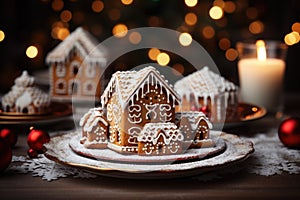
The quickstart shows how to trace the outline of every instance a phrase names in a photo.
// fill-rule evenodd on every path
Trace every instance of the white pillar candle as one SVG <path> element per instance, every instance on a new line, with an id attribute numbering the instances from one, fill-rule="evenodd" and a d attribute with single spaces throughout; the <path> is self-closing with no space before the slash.
<path id="1" fill-rule="evenodd" d="M 257 57 L 253 56 L 253 53 L 251 58 L 247 57 L 241 58 L 238 63 L 238 68 L 240 83 L 240 90 L 242 101 L 255 104 L 267 108 L 268 111 L 275 113 L 280 109 L 281 99 L 281 95 L 283 87 L 283 83 L 285 68 L 285 62 L 283 59 L 275 58 L 268 58 L 268 57 L 264 41 L 258 40 L 256 43 L 256 48 L 250 50 L 255 50 Z M 270 51 L 270 47 L 268 52 L 276 52 L 276 47 L 273 47 L 272 51 Z"/>
<path id="2" fill-rule="evenodd" d="M 265 60 L 261 60 L 254 58 L 243 58 L 238 63 L 238 69 L 240 81 L 241 93 L 241 97 L 243 101 L 256 104 L 264 107 L 271 111 L 276 111 L 280 103 L 280 99 L 282 90 L 283 82 L 285 67 L 285 63 L 283 60 L 274 58 L 268 58 Z"/>

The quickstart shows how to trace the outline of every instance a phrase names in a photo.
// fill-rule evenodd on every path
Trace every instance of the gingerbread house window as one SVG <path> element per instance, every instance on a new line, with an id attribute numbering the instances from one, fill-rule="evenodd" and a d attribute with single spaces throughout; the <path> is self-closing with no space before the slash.
<path id="1" fill-rule="evenodd" d="M 86 77 L 90 78 L 94 78 L 96 75 L 96 70 L 94 65 L 88 65 L 85 69 L 85 73 Z"/>
<path id="2" fill-rule="evenodd" d="M 69 92 L 68 90 L 69 94 L 77 95 L 80 95 L 80 81 L 76 80 L 72 79 L 74 80 L 70 80 L 69 83 Z"/>
<path id="3" fill-rule="evenodd" d="M 84 95 L 95 95 L 96 91 L 96 86 L 92 80 L 86 80 L 88 81 L 84 82 L 83 87 L 83 91 Z"/>
<path id="4" fill-rule="evenodd" d="M 66 70 L 65 66 L 61 63 L 59 63 L 58 65 L 57 63 L 56 70 L 56 76 L 59 77 L 64 77 L 66 74 Z"/>
<path id="5" fill-rule="evenodd" d="M 73 76 L 77 76 L 75 75 L 79 74 L 80 70 L 80 65 L 81 67 L 80 62 L 76 61 L 72 61 L 72 62 L 70 66 L 70 75 Z"/>
<path id="6" fill-rule="evenodd" d="M 66 87 L 67 89 L 66 85 L 66 81 L 63 79 L 58 79 L 55 84 L 55 92 L 58 94 L 65 94 L 67 90 Z"/>

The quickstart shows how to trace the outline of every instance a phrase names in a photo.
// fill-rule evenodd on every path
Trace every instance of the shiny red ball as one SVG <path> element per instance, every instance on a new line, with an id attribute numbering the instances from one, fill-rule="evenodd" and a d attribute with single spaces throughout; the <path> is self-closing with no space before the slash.
<path id="1" fill-rule="evenodd" d="M 5 128 L 1 130 L 0 133 L 0 138 L 2 138 L 7 141 L 7 142 L 12 148 L 17 142 L 17 134 L 16 134 L 11 130 L 7 128 Z"/>
<path id="2" fill-rule="evenodd" d="M 34 149 L 30 148 L 27 150 L 28 157 L 29 156 L 31 158 L 37 158 L 38 154 L 38 151 Z"/>
<path id="3" fill-rule="evenodd" d="M 6 141 L 1 138 L 0 139 L 0 172 L 4 171 L 9 165 L 11 163 L 12 157 L 12 151 L 10 146 Z"/>
<path id="4" fill-rule="evenodd" d="M 50 137 L 48 133 L 45 131 L 41 130 L 37 130 L 33 129 L 34 130 L 31 130 L 27 138 L 27 142 L 30 148 L 35 150 L 38 151 L 43 151 L 43 146 L 44 144 L 49 142 L 50 141 Z"/>
<path id="5" fill-rule="evenodd" d="M 300 118 L 296 117 L 291 117 L 287 119 L 286 119 L 283 121 L 281 123 L 278 130 L 278 133 L 280 141 L 286 146 L 290 148 L 295 148 L 299 149 L 300 147 Z"/>

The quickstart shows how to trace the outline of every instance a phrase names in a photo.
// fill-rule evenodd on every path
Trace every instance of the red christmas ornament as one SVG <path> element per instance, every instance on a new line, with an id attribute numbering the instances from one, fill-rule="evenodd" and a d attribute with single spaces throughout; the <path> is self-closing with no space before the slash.
<path id="1" fill-rule="evenodd" d="M 199 111 L 203 112 L 204 114 L 208 114 L 208 110 L 209 111 L 207 106 L 202 106 Z"/>
<path id="2" fill-rule="evenodd" d="M 4 139 L 0 138 L 0 172 L 4 171 L 7 168 L 11 162 L 12 158 L 12 151 L 10 146 Z"/>
<path id="3" fill-rule="evenodd" d="M 16 134 L 11 130 L 7 128 L 5 128 L 1 130 L 0 133 L 0 138 L 3 138 L 12 148 L 17 142 L 17 134 Z"/>
<path id="4" fill-rule="evenodd" d="M 48 133 L 45 131 L 41 130 L 37 130 L 33 129 L 34 130 L 31 130 L 27 138 L 27 142 L 30 148 L 35 150 L 38 151 L 43 151 L 44 148 L 43 147 L 44 144 L 49 142 L 50 141 L 50 137 Z"/>
<path id="5" fill-rule="evenodd" d="M 34 149 L 30 148 L 27 150 L 28 157 L 29 156 L 31 158 L 37 158 L 38 154 L 38 151 Z"/>
<path id="6" fill-rule="evenodd" d="M 278 133 L 280 141 L 286 146 L 292 148 L 300 148 L 300 118 L 295 117 L 291 117 L 287 119 L 286 119 L 283 121 L 281 123 L 278 130 Z"/>

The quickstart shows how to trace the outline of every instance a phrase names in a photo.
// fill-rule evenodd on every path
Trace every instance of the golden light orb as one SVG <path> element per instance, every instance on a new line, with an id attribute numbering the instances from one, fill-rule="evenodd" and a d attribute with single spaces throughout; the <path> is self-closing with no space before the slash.
<path id="1" fill-rule="evenodd" d="M 300 33 L 300 23 L 298 22 L 294 22 L 296 23 L 293 23 L 292 27 L 292 31 L 294 31 Z"/>
<path id="2" fill-rule="evenodd" d="M 38 54 L 38 50 L 37 47 L 33 46 L 29 46 L 26 50 L 26 53 L 27 57 L 31 58 L 35 58 Z"/>
<path id="3" fill-rule="evenodd" d="M 198 1 L 199 0 L 185 0 L 185 4 L 189 7 L 193 7 L 197 5 Z"/>
<path id="4" fill-rule="evenodd" d="M 237 50 L 236 50 L 232 48 L 228 48 L 230 49 L 226 50 L 225 55 L 226 59 L 230 61 L 234 61 L 236 58 L 237 60 L 238 54 Z"/>
<path id="5" fill-rule="evenodd" d="M 249 31 L 253 34 L 259 34 L 263 32 L 264 30 L 264 25 L 261 21 L 257 20 L 258 21 L 255 21 L 251 23 L 250 23 L 249 27 Z"/>
<path id="6" fill-rule="evenodd" d="M 189 12 L 191 13 L 187 13 L 185 16 L 185 23 L 188 25 L 192 26 L 196 24 L 197 22 L 197 15 L 195 13 Z"/>
<path id="7" fill-rule="evenodd" d="M 213 27 L 209 26 L 205 26 L 202 31 L 203 36 L 207 39 L 209 39 L 213 38 L 215 34 L 215 29 L 214 31 Z"/>
<path id="8" fill-rule="evenodd" d="M 103 2 L 99 0 L 94 0 L 96 1 L 93 1 L 91 6 L 93 11 L 97 13 L 100 13 L 104 8 L 104 3 Z"/>
<path id="9" fill-rule="evenodd" d="M 217 20 L 222 18 L 224 13 L 221 7 L 217 6 L 213 6 L 209 11 L 209 15 L 212 19 Z"/>
<path id="10" fill-rule="evenodd" d="M 1 29 L 0 31 L 0 42 L 2 42 L 5 38 L 5 34 Z"/>
<path id="11" fill-rule="evenodd" d="M 65 10 L 61 12 L 60 17 L 61 21 L 65 22 L 69 22 L 72 18 L 72 14 L 71 11 L 67 10 Z"/>
<path id="12" fill-rule="evenodd" d="M 125 37 L 127 35 L 128 29 L 126 25 L 124 24 L 118 24 L 114 26 L 112 32 L 115 37 L 120 37 L 118 38 Z"/>
<path id="13" fill-rule="evenodd" d="M 157 63 L 162 66 L 166 66 L 170 61 L 170 58 L 168 54 L 166 53 L 159 53 L 157 57 Z"/>
<path id="14" fill-rule="evenodd" d="M 140 43 L 140 42 L 142 38 L 141 34 L 137 32 L 132 32 L 129 36 L 129 40 L 132 44 L 136 44 Z"/>
<path id="15" fill-rule="evenodd" d="M 148 56 L 151 60 L 156 61 L 157 60 L 157 56 L 161 53 L 159 49 L 155 48 L 151 48 L 148 52 Z"/>
<path id="16" fill-rule="evenodd" d="M 129 5 L 133 3 L 133 0 L 121 0 L 121 2 L 125 5 Z"/>
<path id="17" fill-rule="evenodd" d="M 193 40 L 191 35 L 188 33 L 181 33 L 179 36 L 179 43 L 183 46 L 188 46 L 192 43 L 192 39 Z"/>

